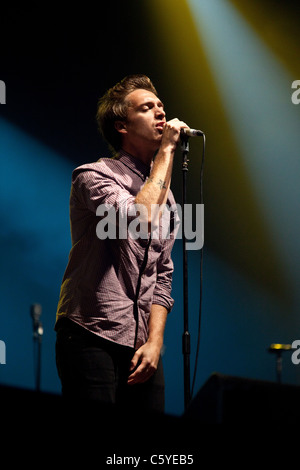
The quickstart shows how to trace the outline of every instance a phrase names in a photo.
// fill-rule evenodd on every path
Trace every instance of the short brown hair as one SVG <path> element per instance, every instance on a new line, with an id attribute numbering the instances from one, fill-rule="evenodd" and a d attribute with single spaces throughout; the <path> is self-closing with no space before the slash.
<path id="1" fill-rule="evenodd" d="M 152 82 L 146 75 L 140 74 L 136 74 L 127 76 L 110 89 L 99 99 L 96 118 L 100 132 L 113 151 L 119 151 L 121 147 L 121 135 L 115 128 L 115 122 L 118 120 L 126 120 L 127 116 L 128 104 L 125 99 L 128 94 L 137 89 L 143 89 L 153 92 L 157 97 L 157 92 Z"/>

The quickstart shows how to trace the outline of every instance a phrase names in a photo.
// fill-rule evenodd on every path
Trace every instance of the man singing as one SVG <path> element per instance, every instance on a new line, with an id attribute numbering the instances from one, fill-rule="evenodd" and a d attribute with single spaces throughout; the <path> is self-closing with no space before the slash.
<path id="1" fill-rule="evenodd" d="M 114 152 L 114 158 L 102 158 L 97 162 L 81 166 L 73 171 L 70 201 L 70 215 L 72 246 L 62 283 L 56 319 L 56 362 L 64 396 L 70 399 L 83 400 L 97 400 L 107 403 L 125 405 L 137 409 L 164 411 L 164 379 L 161 355 L 166 318 L 173 305 L 171 290 L 173 267 L 171 252 L 176 237 L 176 223 L 171 224 L 168 238 L 162 235 L 163 221 L 162 210 L 154 212 L 153 207 L 174 206 L 175 202 L 170 187 L 174 155 L 181 129 L 189 127 L 183 122 L 175 118 L 167 122 L 164 108 L 150 79 L 144 75 L 134 75 L 126 77 L 106 92 L 99 102 L 97 113 L 97 120 L 101 132 Z M 139 215 L 141 226 L 146 226 L 146 236 L 133 236 L 99 237 L 96 230 L 99 219 L 98 206 L 114 208 L 115 214 L 131 214 L 135 206 L 144 209 L 134 213 Z M 159 236 L 152 237 L 152 226 L 158 226 Z M 133 219 L 128 215 L 127 224 Z"/>

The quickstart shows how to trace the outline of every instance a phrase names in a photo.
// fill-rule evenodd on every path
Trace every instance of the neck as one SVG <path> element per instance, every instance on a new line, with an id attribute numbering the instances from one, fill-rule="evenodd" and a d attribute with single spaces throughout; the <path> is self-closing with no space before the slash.
<path id="1" fill-rule="evenodd" d="M 124 144 L 122 147 L 123 150 L 141 161 L 146 165 L 150 165 L 152 161 L 155 154 L 155 151 L 147 149 L 146 149 L 144 145 L 143 148 L 134 145 Z"/>

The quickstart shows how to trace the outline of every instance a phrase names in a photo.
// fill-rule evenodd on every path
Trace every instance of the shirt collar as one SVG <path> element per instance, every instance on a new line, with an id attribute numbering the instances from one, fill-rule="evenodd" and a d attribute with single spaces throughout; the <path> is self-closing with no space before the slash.
<path id="1" fill-rule="evenodd" d="M 148 177 L 150 173 L 151 165 L 147 165 L 142 162 L 142 161 L 121 149 L 117 158 L 120 161 L 127 166 L 127 167 L 140 176 L 143 181 Z"/>

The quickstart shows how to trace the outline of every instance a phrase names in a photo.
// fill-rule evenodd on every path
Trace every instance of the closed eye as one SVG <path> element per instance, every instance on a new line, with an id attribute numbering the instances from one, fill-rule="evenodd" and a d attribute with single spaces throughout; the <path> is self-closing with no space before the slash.
<path id="1" fill-rule="evenodd" d="M 146 112 L 156 106 L 159 108 L 164 109 L 163 103 L 159 101 L 158 103 L 151 102 L 143 103 L 140 107 L 140 109 L 142 112 Z"/>

